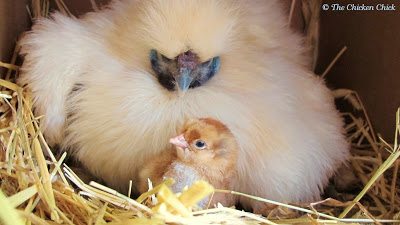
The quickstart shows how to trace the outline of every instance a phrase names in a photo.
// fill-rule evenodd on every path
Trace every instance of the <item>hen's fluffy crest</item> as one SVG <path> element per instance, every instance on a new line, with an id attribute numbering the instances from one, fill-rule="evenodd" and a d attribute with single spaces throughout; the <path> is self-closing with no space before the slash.
<path id="1" fill-rule="evenodd" d="M 333 98 L 322 80 L 306 69 L 307 59 L 304 55 L 301 39 L 290 31 L 286 23 L 286 19 L 277 0 L 125 0 L 113 2 L 110 7 L 99 12 L 91 13 L 80 19 L 69 18 L 55 13 L 52 19 L 41 19 L 23 39 L 22 50 L 25 57 L 20 83 L 27 85 L 33 93 L 37 115 L 44 115 L 45 134 L 52 144 L 58 144 L 72 152 L 94 174 L 101 177 L 113 187 L 127 189 L 129 179 L 136 180 L 139 170 L 144 163 L 170 147 L 168 139 L 176 135 L 186 118 L 214 117 L 226 124 L 235 136 L 241 146 L 238 165 L 239 178 L 236 190 L 276 200 L 296 202 L 316 200 L 328 179 L 348 155 L 348 146 L 342 134 L 342 122 L 334 106 Z M 190 90 L 183 96 L 163 88 L 152 73 L 148 56 L 151 49 L 155 49 L 166 56 L 171 58 L 189 49 L 197 53 L 202 61 L 218 55 L 221 59 L 221 67 L 219 72 L 203 86 Z"/>

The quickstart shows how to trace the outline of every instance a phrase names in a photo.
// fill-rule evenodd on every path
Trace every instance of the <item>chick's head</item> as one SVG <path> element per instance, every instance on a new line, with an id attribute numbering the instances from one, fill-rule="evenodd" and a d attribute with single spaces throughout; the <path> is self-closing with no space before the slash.
<path id="1" fill-rule="evenodd" d="M 176 145 L 177 155 L 180 160 L 193 163 L 206 163 L 226 161 L 235 162 L 237 157 L 238 149 L 238 145 L 233 135 L 225 125 L 215 119 L 207 118 L 203 118 L 201 119 L 193 119 L 188 121 L 184 126 L 182 134 L 170 139 L 170 143 Z"/>

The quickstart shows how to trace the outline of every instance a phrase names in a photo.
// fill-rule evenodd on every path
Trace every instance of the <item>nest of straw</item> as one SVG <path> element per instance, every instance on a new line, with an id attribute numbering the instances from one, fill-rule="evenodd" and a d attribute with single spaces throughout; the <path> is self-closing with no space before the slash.
<path id="1" fill-rule="evenodd" d="M 347 122 L 346 129 L 349 141 L 352 145 L 349 167 L 344 173 L 349 175 L 352 185 L 360 189 L 356 191 L 344 192 L 337 191 L 335 185 L 328 187 L 328 193 L 337 199 L 328 198 L 320 202 L 304 205 L 291 205 L 227 190 L 216 190 L 205 182 L 199 181 L 179 195 L 172 193 L 169 187 L 170 179 L 151 189 L 136 199 L 126 196 L 100 184 L 93 182 L 86 184 L 63 162 L 66 157 L 65 153 L 58 158 L 54 156 L 40 129 L 40 118 L 33 114 L 31 97 L 29 93 L 14 82 L 19 73 L 16 61 L 19 49 L 17 45 L 10 63 L 0 62 L 1 67 L 8 69 L 0 81 L 0 206 L 0 224 L 12 225 L 29 224 L 122 224 L 283 224 L 308 223 L 312 224 L 373 223 L 400 223 L 400 182 L 398 178 L 400 149 L 399 139 L 400 133 L 400 110 L 396 116 L 396 126 L 394 143 L 390 144 L 375 134 L 365 109 L 356 92 L 342 89 L 334 91 L 335 96 L 353 107 L 352 112 L 342 113 Z M 203 209 L 196 208 L 196 203 L 206 196 L 216 192 L 225 192 L 278 206 L 266 217 L 218 205 L 217 208 Z M 32 0 L 31 17 L 48 16 L 49 1 Z M 303 8 L 310 23 L 316 23 L 315 10 L 319 8 L 319 1 L 307 1 Z M 317 48 L 316 36 L 318 32 L 314 31 L 307 37 L 313 49 Z M 57 5 L 64 14 L 71 15 L 63 2 L 56 0 Z M 309 24 L 305 21 L 308 28 L 318 26 Z M 335 59 L 330 66 L 334 65 Z M 329 68 L 324 74 L 329 72 Z"/>

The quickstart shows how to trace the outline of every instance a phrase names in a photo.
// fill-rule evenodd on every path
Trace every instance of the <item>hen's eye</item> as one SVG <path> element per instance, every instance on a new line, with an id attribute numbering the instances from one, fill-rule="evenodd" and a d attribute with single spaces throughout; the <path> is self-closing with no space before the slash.
<path id="1" fill-rule="evenodd" d="M 196 140 L 195 143 L 195 147 L 198 149 L 204 149 L 206 147 L 206 143 L 202 140 Z"/>

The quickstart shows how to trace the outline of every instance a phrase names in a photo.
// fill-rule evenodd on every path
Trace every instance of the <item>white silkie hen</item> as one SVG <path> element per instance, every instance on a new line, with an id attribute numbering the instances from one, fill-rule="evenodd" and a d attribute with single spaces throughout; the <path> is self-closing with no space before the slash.
<path id="1" fill-rule="evenodd" d="M 112 2 L 109 7 L 98 12 L 90 13 L 79 19 L 69 18 L 60 14 L 54 14 L 52 19 L 40 19 L 22 41 L 22 51 L 25 56 L 20 83 L 25 84 L 32 91 L 37 115 L 44 115 L 45 134 L 51 144 L 57 144 L 74 155 L 90 172 L 103 179 L 112 187 L 122 190 L 127 189 L 129 180 L 137 181 L 139 172 L 145 163 L 171 147 L 168 141 L 170 137 L 177 135 L 185 120 L 189 118 L 213 117 L 225 123 L 235 136 L 239 144 L 237 191 L 286 202 L 306 202 L 318 199 L 329 178 L 348 155 L 348 146 L 342 133 L 342 120 L 335 108 L 333 97 L 322 79 L 313 75 L 306 67 L 308 61 L 299 36 L 290 31 L 279 0 L 123 0 Z"/>

